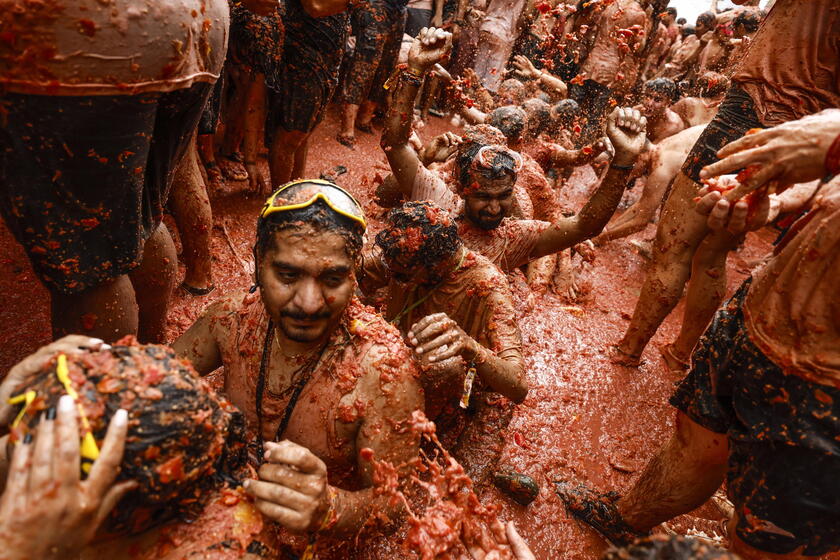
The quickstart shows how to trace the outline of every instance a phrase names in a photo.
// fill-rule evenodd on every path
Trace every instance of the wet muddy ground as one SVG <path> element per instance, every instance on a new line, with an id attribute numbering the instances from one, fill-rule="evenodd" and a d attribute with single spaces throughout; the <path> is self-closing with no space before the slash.
<path id="1" fill-rule="evenodd" d="M 682 305 L 669 317 L 645 353 L 642 367 L 635 369 L 612 365 L 606 358 L 608 347 L 621 337 L 637 299 L 647 262 L 627 240 L 619 240 L 599 249 L 596 262 L 580 267 L 580 281 L 584 294 L 573 307 L 550 293 L 531 302 L 520 322 L 532 389 L 527 400 L 517 411 L 511 424 L 503 457 L 504 462 L 536 478 L 542 486 L 540 497 L 527 508 L 516 505 L 493 489 L 484 491 L 483 499 L 503 504 L 502 519 L 514 519 L 538 558 L 594 559 L 606 548 L 599 536 L 570 518 L 551 490 L 550 480 L 561 478 L 584 479 L 599 488 L 625 490 L 672 431 L 675 412 L 666 402 L 678 378 L 669 372 L 659 356 L 658 346 L 674 338 L 682 315 Z M 195 298 L 179 290 L 174 296 L 168 331 L 170 341 L 188 327 L 204 307 L 215 298 L 250 285 L 249 267 L 256 215 L 263 200 L 245 196 L 245 182 L 211 194 L 215 223 L 212 246 L 216 291 L 204 298 Z M 11 365 L 49 340 L 49 303 L 47 291 L 36 281 L 25 255 L 4 226 L 0 227 L 0 371 L 5 372 Z M 358 133 L 355 151 L 336 144 L 337 116 L 334 108 L 311 142 L 308 175 L 313 177 L 343 165 L 350 171 L 337 181 L 354 192 L 365 203 L 375 224 L 384 213 L 369 201 L 376 175 L 388 173 L 377 135 Z M 751 233 L 744 247 L 729 258 L 729 290 L 732 294 L 754 264 L 769 251 L 773 232 Z M 718 536 L 722 513 L 710 502 L 696 511 L 671 522 L 669 528 L 676 531 Z M 578 207 L 585 198 L 593 176 L 589 168 L 574 175 L 568 187 L 557 195 Z M 444 120 L 434 119 L 422 133 L 424 140 L 448 128 Z M 629 239 L 650 238 L 653 226 Z"/>

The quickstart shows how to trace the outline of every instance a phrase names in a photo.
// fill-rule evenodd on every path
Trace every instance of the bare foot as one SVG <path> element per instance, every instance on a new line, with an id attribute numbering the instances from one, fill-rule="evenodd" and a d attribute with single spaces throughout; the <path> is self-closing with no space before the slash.
<path id="1" fill-rule="evenodd" d="M 624 352 L 616 345 L 610 347 L 609 354 L 609 359 L 612 363 L 628 367 L 639 367 L 641 363 L 641 356 L 633 356 Z"/>
<path id="2" fill-rule="evenodd" d="M 224 177 L 230 180 L 237 181 L 243 181 L 248 179 L 248 174 L 243 163 L 241 154 L 231 154 L 227 155 L 221 155 L 218 160 L 218 164 Z"/>
<path id="3" fill-rule="evenodd" d="M 351 149 L 355 149 L 355 137 L 351 134 L 346 134 L 340 133 L 336 135 L 336 140 L 341 144 Z"/>
<path id="4" fill-rule="evenodd" d="M 689 365 L 689 361 L 678 356 L 674 351 L 673 343 L 661 345 L 659 349 L 662 357 L 670 371 L 674 372 L 685 373 L 688 369 Z"/>

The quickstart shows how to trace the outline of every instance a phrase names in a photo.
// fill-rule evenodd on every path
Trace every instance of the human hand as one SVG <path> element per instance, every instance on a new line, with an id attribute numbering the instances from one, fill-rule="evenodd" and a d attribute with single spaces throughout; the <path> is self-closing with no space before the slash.
<path id="1" fill-rule="evenodd" d="M 831 109 L 752 134 L 748 134 L 722 148 L 717 154 L 721 160 L 702 169 L 699 177 L 705 179 L 756 166 L 753 173 L 748 173 L 741 181 L 746 192 L 752 191 L 772 181 L 784 186 L 820 179 L 826 174 L 825 164 L 827 152 L 840 132 L 840 109 Z"/>
<path id="2" fill-rule="evenodd" d="M 0 540 L 5 546 L 4 559 L 63 559 L 77 557 L 93 537 L 100 524 L 125 494 L 137 486 L 133 480 L 114 484 L 121 465 L 128 423 L 126 410 L 118 410 L 111 419 L 100 453 L 85 481 L 80 479 L 80 435 L 75 401 L 66 395 L 59 400 L 54 420 L 49 412 L 45 413 L 38 425 L 32 443 L 25 440 L 14 448 L 5 490 L 0 500 Z"/>
<path id="3" fill-rule="evenodd" d="M 259 469 L 259 480 L 245 480 L 245 490 L 256 499 L 255 505 L 258 510 L 287 529 L 296 532 L 317 531 L 328 515 L 333 504 L 327 478 L 327 469 L 323 461 L 306 448 L 286 440 L 279 443 L 266 442 L 265 462 Z"/>
<path id="4" fill-rule="evenodd" d="M 643 150 L 647 141 L 646 134 L 647 119 L 638 110 L 628 107 L 615 109 L 608 118 L 606 127 L 607 135 L 615 150 L 615 156 L 612 164 L 624 166 L 633 165 L 635 161 Z"/>
<path id="5" fill-rule="evenodd" d="M 244 7 L 253 13 L 262 16 L 267 16 L 273 14 L 279 4 L 278 0 L 241 0 Z"/>
<path id="6" fill-rule="evenodd" d="M 408 67 L 423 74 L 435 64 L 441 61 L 450 53 L 452 45 L 452 34 L 439 28 L 422 28 L 414 41 L 408 53 Z"/>
<path id="7" fill-rule="evenodd" d="M 733 202 L 726 199 L 724 193 L 705 187 L 698 192 L 699 199 L 695 208 L 698 213 L 707 216 L 707 226 L 714 231 L 726 231 L 735 236 L 759 229 L 777 218 L 780 210 L 780 203 L 774 195 L 762 195 L 752 207 L 750 201 L 743 199 Z"/>
<path id="8" fill-rule="evenodd" d="M 525 79 L 539 79 L 542 73 L 541 71 L 534 66 L 530 59 L 522 55 L 515 55 L 513 61 L 513 66 L 517 75 Z"/>
<path id="9" fill-rule="evenodd" d="M 453 154 L 457 151 L 458 147 L 462 141 L 460 136 L 448 131 L 432 139 L 432 140 L 425 149 L 425 156 L 424 161 L 429 162 L 441 162 L 445 161 Z"/>
<path id="10" fill-rule="evenodd" d="M 432 18 L 430 22 L 430 26 L 434 28 L 441 28 L 443 25 L 443 15 L 438 13 L 436 13 Z"/>
<path id="11" fill-rule="evenodd" d="M 423 318 L 412 326 L 408 333 L 408 341 L 415 349 L 416 354 L 431 363 L 442 361 L 457 355 L 461 356 L 467 361 L 474 360 L 479 351 L 479 344 L 468 335 L 445 313 L 434 313 Z"/>
<path id="12" fill-rule="evenodd" d="M 96 351 L 102 349 L 110 349 L 110 345 L 105 344 L 102 340 L 79 335 L 68 335 L 41 348 L 11 368 L 0 386 L 0 424 L 5 425 L 9 424 L 14 416 L 14 407 L 8 404 L 8 399 L 16 393 L 17 388 L 23 385 L 31 377 L 37 374 L 47 362 L 59 353 L 72 354 L 87 351 Z"/>
<path id="13" fill-rule="evenodd" d="M 432 69 L 432 73 L 439 78 L 442 82 L 447 83 L 451 83 L 454 79 L 450 73 L 437 62 Z"/>
<path id="14" fill-rule="evenodd" d="M 497 520 L 490 529 L 490 535 L 483 534 L 480 538 L 473 538 L 466 544 L 471 556 L 475 560 L 500 560 L 509 556 L 505 553 L 509 548 L 515 560 L 535 560 L 535 557 L 523 539 L 518 533 L 513 522 L 509 522 L 504 526 Z"/>

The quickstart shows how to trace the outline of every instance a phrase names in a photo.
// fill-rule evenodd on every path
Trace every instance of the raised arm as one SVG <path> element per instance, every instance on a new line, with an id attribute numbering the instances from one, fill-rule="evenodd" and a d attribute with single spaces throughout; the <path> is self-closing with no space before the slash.
<path id="1" fill-rule="evenodd" d="M 412 126 L 412 119 L 416 97 L 426 75 L 433 65 L 445 57 L 451 49 L 451 34 L 442 30 L 432 28 L 428 29 L 424 28 L 415 39 L 408 56 L 408 66 L 397 75 L 393 101 L 386 118 L 381 144 L 401 191 L 409 195 L 413 186 L 418 167 L 421 163 L 417 153 L 409 142 Z"/>
<path id="2" fill-rule="evenodd" d="M 513 60 L 513 65 L 516 70 L 516 74 L 523 78 L 535 80 L 550 93 L 554 93 L 559 98 L 567 98 L 568 88 L 564 81 L 557 77 L 542 70 L 537 69 L 533 64 L 530 59 L 522 55 L 516 55 Z"/>
<path id="3" fill-rule="evenodd" d="M 573 246 L 600 233 L 615 211 L 626 186 L 635 161 L 645 146 L 646 138 L 646 119 L 637 110 L 630 108 L 615 109 L 607 121 L 607 135 L 615 150 L 615 155 L 611 163 L 610 168 L 600 185 L 577 215 L 558 221 L 544 231 L 537 242 L 530 256 L 532 260 Z"/>

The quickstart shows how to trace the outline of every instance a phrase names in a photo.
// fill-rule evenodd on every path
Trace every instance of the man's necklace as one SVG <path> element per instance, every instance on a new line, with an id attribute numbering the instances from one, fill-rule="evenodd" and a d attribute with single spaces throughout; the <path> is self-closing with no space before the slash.
<path id="1" fill-rule="evenodd" d="M 285 431 L 287 427 L 302 391 L 311 379 L 315 369 L 331 344 L 327 343 L 305 363 L 292 374 L 293 378 L 299 375 L 298 379 L 284 393 L 292 392 L 290 398 L 274 436 L 273 441 L 277 441 Z M 262 462 L 264 458 L 264 448 L 262 412 L 262 407 L 266 381 L 266 372 L 269 365 L 273 338 L 280 347 L 280 342 L 277 336 L 273 320 L 269 319 L 268 325 L 264 342 L 256 392 L 256 404 L 258 443 L 258 461 Z"/>

